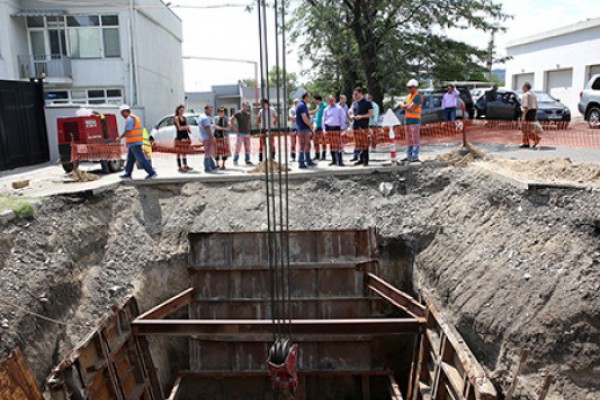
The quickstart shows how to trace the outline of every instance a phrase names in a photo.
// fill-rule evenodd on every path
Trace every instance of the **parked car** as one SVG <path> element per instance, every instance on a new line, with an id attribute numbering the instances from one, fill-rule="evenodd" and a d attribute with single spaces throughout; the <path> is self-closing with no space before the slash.
<path id="1" fill-rule="evenodd" d="M 580 101 L 578 105 L 578 109 L 592 128 L 600 127 L 600 74 L 599 74 L 592 77 L 584 89 L 580 94 Z"/>
<path id="2" fill-rule="evenodd" d="M 444 111 L 442 107 L 442 97 L 443 95 L 437 92 L 430 92 L 426 91 L 421 93 L 423 95 L 422 118 L 422 124 L 426 124 L 442 122 L 446 121 Z M 393 110 L 399 120 L 403 123 L 405 111 L 398 107 Z M 457 112 L 457 119 L 463 119 L 462 110 L 458 109 Z"/>
<path id="3" fill-rule="evenodd" d="M 174 116 L 170 115 L 162 118 L 153 128 L 150 134 L 157 142 L 172 141 L 176 138 L 176 128 L 174 122 Z M 187 119 L 191 129 L 191 138 L 198 140 L 200 139 L 200 133 L 198 124 L 199 114 L 183 114 Z"/>
<path id="4" fill-rule="evenodd" d="M 519 120 L 522 114 L 521 105 L 522 91 L 510 91 L 498 90 L 496 101 L 490 102 L 486 101 L 485 96 L 481 96 L 476 103 L 476 108 L 477 118 L 484 118 L 494 120 Z M 571 112 L 564 104 L 547 93 L 535 91 L 535 94 L 538 100 L 538 108 L 537 117 L 538 121 L 555 122 L 562 128 L 571 121 Z"/>
<path id="5" fill-rule="evenodd" d="M 460 99 L 464 102 L 465 106 L 469 119 L 473 119 L 475 117 L 474 98 L 471 93 L 471 90 L 466 86 L 456 86 L 456 88 L 460 93 Z M 447 90 L 447 86 L 443 87 L 436 87 L 433 91 L 433 93 L 440 94 L 444 94 Z"/>
<path id="6" fill-rule="evenodd" d="M 569 108 L 548 93 L 539 91 L 533 91 L 537 98 L 538 103 L 537 120 L 543 122 L 545 121 L 550 122 L 560 122 L 568 124 L 571 120 L 571 112 Z M 514 92 L 517 93 L 521 102 L 523 94 L 522 91 L 519 90 Z M 561 126 L 562 128 L 566 128 L 566 126 Z"/>
<path id="7" fill-rule="evenodd" d="M 496 100 L 492 102 L 487 102 L 484 94 L 475 102 L 476 118 L 482 118 L 500 120 L 518 120 L 521 116 L 521 109 L 518 95 L 514 92 L 510 91 L 498 90 Z"/>
<path id="8" fill-rule="evenodd" d="M 484 88 L 475 88 L 470 90 L 473 101 L 476 103 L 479 98 L 484 95 L 487 91 L 492 89 L 492 87 L 488 87 Z"/>

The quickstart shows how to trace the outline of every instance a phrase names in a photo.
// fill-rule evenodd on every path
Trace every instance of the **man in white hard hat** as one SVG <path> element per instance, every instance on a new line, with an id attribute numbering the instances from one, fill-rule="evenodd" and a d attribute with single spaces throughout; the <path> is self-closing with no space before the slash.
<path id="1" fill-rule="evenodd" d="M 127 162 L 126 161 L 125 174 L 120 177 L 126 179 L 132 179 L 132 173 L 136 160 L 148 174 L 145 179 L 151 179 L 156 178 L 157 174 L 146 157 L 143 150 L 144 139 L 143 126 L 139 117 L 131 113 L 131 108 L 127 105 L 122 105 L 119 109 L 122 116 L 126 119 L 126 123 L 124 131 L 119 138 L 120 140 L 124 138 L 128 149 Z"/>
<path id="2" fill-rule="evenodd" d="M 419 93 L 418 88 L 419 84 L 417 80 L 411 79 L 407 84 L 407 88 L 409 92 L 405 102 L 401 103 L 401 107 L 405 112 L 405 120 L 404 124 L 405 128 L 407 143 L 407 152 L 406 158 L 401 161 L 404 162 L 419 162 L 420 132 L 422 107 L 423 101 L 423 96 Z"/>

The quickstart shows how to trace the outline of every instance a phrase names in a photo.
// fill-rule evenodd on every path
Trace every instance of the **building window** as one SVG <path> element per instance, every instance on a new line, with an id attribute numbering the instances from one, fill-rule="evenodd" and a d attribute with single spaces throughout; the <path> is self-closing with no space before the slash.
<path id="1" fill-rule="evenodd" d="M 65 90 L 46 91 L 45 94 L 46 104 L 68 104 L 91 105 L 99 105 L 103 104 L 118 105 L 123 103 L 123 93 L 121 89 L 113 88 L 108 89 L 77 89 L 69 91 Z"/>
<path id="2" fill-rule="evenodd" d="M 79 59 L 102 58 L 112 58 L 121 56 L 118 15 L 86 15 L 88 16 L 46 17 L 27 17 L 27 25 L 30 31 L 31 48 L 36 56 L 41 56 L 40 52 L 44 53 L 46 59 L 48 55 L 66 55 L 69 48 L 68 55 L 72 58 Z M 39 32 L 40 41 L 37 36 L 32 37 L 32 32 Z"/>
<path id="3" fill-rule="evenodd" d="M 67 17 L 67 23 L 71 45 L 71 57 L 76 58 L 99 58 L 104 57 L 109 58 L 121 56 L 118 22 L 118 15 L 104 15 L 102 16 L 71 16 Z"/>

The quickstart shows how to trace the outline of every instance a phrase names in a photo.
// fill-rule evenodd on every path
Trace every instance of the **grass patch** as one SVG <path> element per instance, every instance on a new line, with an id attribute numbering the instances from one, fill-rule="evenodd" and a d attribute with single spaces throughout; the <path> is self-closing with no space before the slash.
<path id="1" fill-rule="evenodd" d="M 16 197 L 0 195 L 0 211 L 8 209 L 13 210 L 18 216 L 22 218 L 33 217 L 36 212 L 36 207 L 29 202 L 35 199 L 30 198 Z"/>

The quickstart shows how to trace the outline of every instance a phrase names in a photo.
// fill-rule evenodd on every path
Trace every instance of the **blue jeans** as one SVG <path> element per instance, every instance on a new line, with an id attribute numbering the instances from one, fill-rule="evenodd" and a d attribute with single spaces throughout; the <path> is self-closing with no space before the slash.
<path id="1" fill-rule="evenodd" d="M 214 159 L 216 147 L 216 140 L 212 139 L 203 140 L 204 150 L 204 164 L 205 172 L 210 172 L 217 169 L 216 164 Z"/>
<path id="2" fill-rule="evenodd" d="M 420 139 L 420 124 L 415 124 L 411 125 L 405 125 L 405 129 L 407 142 L 407 159 L 410 161 L 415 161 L 419 159 Z"/>
<path id="3" fill-rule="evenodd" d="M 234 153 L 234 162 L 237 162 L 239 159 L 239 154 L 243 145 L 245 153 L 245 161 L 250 163 L 251 143 L 251 138 L 249 133 L 238 133 L 236 140 L 236 145 Z"/>
<path id="4" fill-rule="evenodd" d="M 299 130 L 298 133 L 299 150 L 298 152 L 299 156 L 298 160 L 301 167 L 307 164 L 313 164 L 310 155 L 310 130 Z"/>
<path id="5" fill-rule="evenodd" d="M 456 114 L 457 110 L 456 107 L 453 107 L 449 108 L 445 108 L 444 110 L 445 116 L 447 121 L 455 121 L 456 119 Z"/>
<path id="6" fill-rule="evenodd" d="M 135 163 L 136 159 L 145 171 L 150 175 L 156 174 L 155 170 L 153 169 L 142 148 L 142 143 L 138 144 L 128 145 L 128 152 L 126 165 L 125 170 L 125 175 L 131 177 Z"/>

